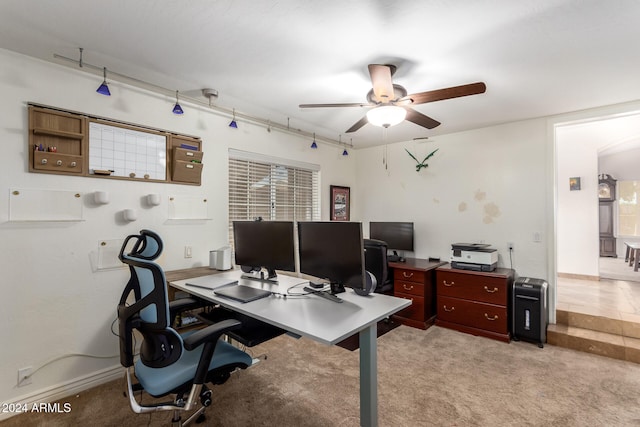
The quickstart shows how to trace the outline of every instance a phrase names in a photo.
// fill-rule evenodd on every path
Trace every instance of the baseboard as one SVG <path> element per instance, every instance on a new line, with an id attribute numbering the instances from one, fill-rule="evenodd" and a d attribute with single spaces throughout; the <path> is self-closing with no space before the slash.
<path id="1" fill-rule="evenodd" d="M 586 280 L 599 281 L 601 277 L 597 276 L 585 275 L 569 273 L 560 273 L 560 272 L 556 274 L 558 277 L 563 278 L 573 279 Z"/>
<path id="2" fill-rule="evenodd" d="M 87 375 L 73 379 L 69 381 L 38 390 L 31 393 L 19 396 L 9 402 L 2 402 L 5 404 L 26 405 L 29 409 L 33 404 L 48 403 L 53 402 L 103 384 L 123 377 L 124 373 L 122 365 L 115 365 L 115 366 L 91 373 Z M 2 412 L 0 415 L 0 421 L 11 417 L 17 413 L 8 413 Z"/>

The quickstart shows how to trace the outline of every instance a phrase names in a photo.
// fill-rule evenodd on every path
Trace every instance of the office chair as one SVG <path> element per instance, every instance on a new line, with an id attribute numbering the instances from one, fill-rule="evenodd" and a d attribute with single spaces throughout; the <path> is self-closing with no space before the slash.
<path id="1" fill-rule="evenodd" d="M 391 280 L 388 276 L 387 243 L 383 241 L 374 239 L 364 239 L 365 263 L 365 270 L 368 271 L 374 275 L 377 284 L 374 292 L 378 293 L 389 294 L 393 292 L 393 284 Z"/>
<path id="2" fill-rule="evenodd" d="M 117 309 L 119 324 L 120 352 L 120 362 L 126 368 L 127 390 L 132 410 L 137 413 L 147 413 L 159 411 L 173 411 L 172 425 L 186 425 L 195 419 L 198 423 L 204 419 L 204 409 L 211 404 L 211 393 L 205 383 L 223 384 L 236 369 L 245 369 L 252 364 L 252 359 L 248 354 L 220 339 L 226 332 L 241 327 L 241 321 L 228 319 L 199 330 L 180 334 L 170 326 L 181 311 L 203 306 L 204 302 L 191 298 L 168 302 L 166 279 L 162 268 L 153 261 L 159 256 L 163 248 L 162 239 L 155 233 L 148 230 L 141 230 L 139 235 L 131 235 L 126 238 L 119 253 L 119 260 L 128 265 L 131 275 L 122 295 Z M 143 405 L 134 398 L 134 391 L 143 391 L 155 398 L 175 394 L 175 401 Z M 134 329 L 143 337 L 138 356 L 134 362 Z M 202 405 L 183 424 L 181 415 L 198 407 L 198 398 Z M 124 252 L 131 241 L 134 245 L 129 253 Z M 133 377 L 137 378 L 137 383 L 133 384 Z"/>

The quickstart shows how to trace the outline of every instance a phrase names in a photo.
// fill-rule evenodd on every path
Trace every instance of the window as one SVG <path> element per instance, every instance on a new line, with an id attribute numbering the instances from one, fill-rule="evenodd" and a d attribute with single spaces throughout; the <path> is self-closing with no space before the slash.
<path id="1" fill-rule="evenodd" d="M 233 243 L 233 233 L 232 224 L 233 220 L 252 220 L 258 217 L 269 220 L 311 221 L 320 219 L 319 175 L 319 166 L 269 157 L 236 150 L 229 150 L 229 241 Z"/>
<path id="2" fill-rule="evenodd" d="M 640 192 L 640 181 L 618 181 L 618 235 L 625 236 L 640 236 L 640 202 L 639 198 Z"/>

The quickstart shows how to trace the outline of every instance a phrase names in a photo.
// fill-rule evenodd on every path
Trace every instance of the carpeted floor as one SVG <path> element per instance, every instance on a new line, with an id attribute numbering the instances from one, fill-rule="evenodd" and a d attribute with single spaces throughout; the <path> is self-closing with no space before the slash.
<path id="1" fill-rule="evenodd" d="M 640 426 L 640 365 L 547 345 L 541 350 L 534 344 L 522 342 L 504 343 L 433 326 L 426 331 L 401 326 L 380 337 L 378 341 L 379 425 L 385 426 Z M 214 405 L 207 410 L 209 426 L 357 426 L 359 422 L 359 351 L 349 351 L 337 346 L 329 347 L 303 338 L 299 340 L 284 335 L 251 349 L 255 355 L 266 353 L 269 358 L 214 389 Z M 149 426 L 168 425 L 170 418 L 168 413 L 137 415 L 130 411 L 127 399 L 123 396 L 124 382 L 119 380 L 62 400 L 71 404 L 72 411 L 67 414 L 26 414 L 1 422 L 0 427 L 19 426 Z"/>

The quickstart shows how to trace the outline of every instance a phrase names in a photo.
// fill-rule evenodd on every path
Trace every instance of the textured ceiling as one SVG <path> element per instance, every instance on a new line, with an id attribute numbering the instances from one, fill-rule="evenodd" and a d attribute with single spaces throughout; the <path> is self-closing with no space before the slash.
<path id="1" fill-rule="evenodd" d="M 250 0 L 135 0 L 90 1 L 86 0 L 1 0 L 0 5 L 0 47 L 55 62 L 54 54 L 78 58 L 78 47 L 84 47 L 84 61 L 196 97 L 204 87 L 219 90 L 217 105 L 308 131 L 363 147 L 477 128 L 495 124 L 567 112 L 640 99 L 640 1 L 634 0 L 420 0 L 402 1 L 376 0 Z M 419 105 L 415 109 L 443 123 L 429 131 L 407 121 L 386 131 L 368 124 L 352 135 L 344 132 L 367 112 L 362 108 L 300 109 L 299 103 L 363 102 L 372 85 L 367 72 L 368 63 L 391 63 L 399 67 L 393 79 L 412 93 L 482 81 L 488 86 L 485 94 Z"/>

